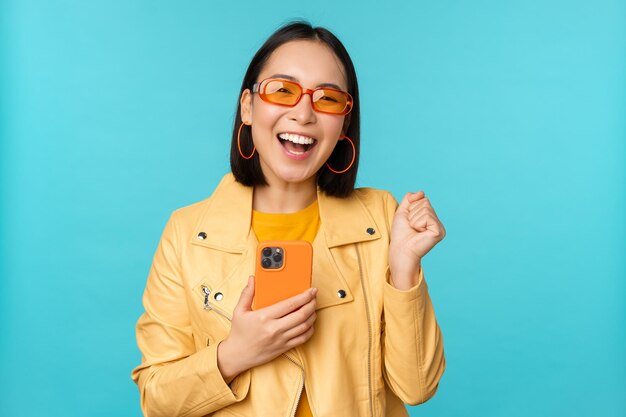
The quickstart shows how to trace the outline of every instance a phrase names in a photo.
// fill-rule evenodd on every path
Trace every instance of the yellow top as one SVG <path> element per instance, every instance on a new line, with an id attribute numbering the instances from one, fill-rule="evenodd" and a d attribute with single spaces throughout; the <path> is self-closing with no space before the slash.
<path id="1" fill-rule="evenodd" d="M 304 240 L 312 243 L 318 231 L 320 223 L 319 209 L 317 199 L 312 204 L 300 211 L 293 213 L 264 213 L 253 210 L 252 217 L 252 227 L 259 241 L 268 240 Z M 306 393 L 306 388 L 303 388 L 302 393 L 295 416 L 298 417 L 312 417 L 312 415 Z"/>
<path id="2" fill-rule="evenodd" d="M 253 210 L 252 215 L 252 227 L 259 241 L 266 240 L 305 240 L 312 243 L 320 226 L 319 207 L 316 199 L 311 205 L 297 212 L 291 213 L 264 213 Z"/>

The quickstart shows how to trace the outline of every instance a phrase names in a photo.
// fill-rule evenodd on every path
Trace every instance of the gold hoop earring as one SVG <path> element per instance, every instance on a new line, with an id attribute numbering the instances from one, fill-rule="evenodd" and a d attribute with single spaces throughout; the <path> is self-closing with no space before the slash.
<path id="1" fill-rule="evenodd" d="M 252 158 L 255 152 L 256 147 L 253 147 L 253 149 L 252 153 L 248 156 L 246 157 L 243 153 L 241 147 L 240 141 L 240 137 L 241 131 L 245 123 L 242 122 L 240 126 L 238 131 L 237 142 L 238 146 L 238 150 L 242 158 L 246 159 L 247 160 Z"/>
<path id="2" fill-rule="evenodd" d="M 355 146 L 353 142 L 350 138 L 346 136 L 342 136 L 340 139 L 344 138 L 348 140 L 350 143 L 352 147 L 353 152 L 352 159 L 348 167 L 343 170 L 339 171 L 332 169 L 328 163 L 326 163 L 327 168 L 336 174 L 340 174 L 344 173 L 349 170 L 352 166 L 355 160 L 356 152 Z"/>

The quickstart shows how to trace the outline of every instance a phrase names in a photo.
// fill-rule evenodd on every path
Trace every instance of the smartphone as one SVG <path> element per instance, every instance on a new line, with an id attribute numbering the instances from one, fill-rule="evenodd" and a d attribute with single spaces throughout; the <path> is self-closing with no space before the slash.
<path id="1" fill-rule="evenodd" d="M 257 247 L 255 274 L 255 292 L 252 307 L 255 310 L 268 306 L 301 293 L 311 287 L 312 271 L 312 256 L 313 252 L 311 244 L 307 241 L 294 240 L 290 241 L 264 241 L 259 243 Z"/>

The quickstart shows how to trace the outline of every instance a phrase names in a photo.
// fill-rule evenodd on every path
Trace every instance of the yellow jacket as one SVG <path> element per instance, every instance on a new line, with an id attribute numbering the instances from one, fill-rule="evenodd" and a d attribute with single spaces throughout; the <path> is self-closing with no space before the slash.
<path id="1" fill-rule="evenodd" d="M 391 224 L 397 203 L 389 192 L 366 188 L 357 189 L 346 199 L 330 197 L 318 191 L 321 225 L 314 243 L 313 286 L 318 288 L 315 334 L 304 344 L 265 364 L 253 368 L 239 375 L 227 386 L 217 367 L 217 345 L 228 336 L 232 313 L 249 276 L 254 274 L 257 239 L 251 228 L 252 188 L 237 183 L 228 173 L 210 198 L 174 212 L 167 223 L 153 261 L 143 299 L 145 311 L 137 323 L 136 335 L 143 362 L 132 371 L 132 378 L 139 386 L 142 411 L 146 417 L 205 416 L 285 417 L 294 415 L 304 382 L 314 417 L 341 416 L 408 416 L 403 403 L 414 405 L 425 402 L 434 395 L 445 368 L 443 340 L 422 273 L 416 286 L 406 291 L 397 290 L 390 283 L 387 259 Z"/>

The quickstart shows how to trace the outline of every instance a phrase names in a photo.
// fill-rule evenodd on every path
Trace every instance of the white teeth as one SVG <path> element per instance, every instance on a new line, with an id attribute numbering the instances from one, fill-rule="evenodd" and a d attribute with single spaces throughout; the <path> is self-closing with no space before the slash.
<path id="1" fill-rule="evenodd" d="M 315 140 L 312 138 L 295 134 L 287 133 L 282 133 L 278 135 L 279 137 L 280 138 L 284 140 L 288 140 L 294 143 L 301 144 L 313 144 Z"/>

